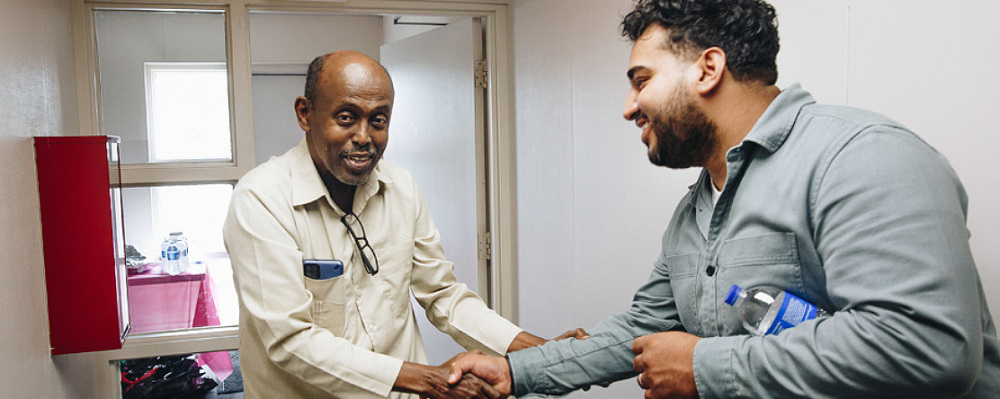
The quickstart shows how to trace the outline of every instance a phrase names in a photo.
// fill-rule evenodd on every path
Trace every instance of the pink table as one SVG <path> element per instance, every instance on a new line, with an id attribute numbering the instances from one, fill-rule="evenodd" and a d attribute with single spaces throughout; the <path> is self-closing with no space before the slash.
<path id="1" fill-rule="evenodd" d="M 131 333 L 156 332 L 190 328 L 221 325 L 213 296 L 213 282 L 204 263 L 199 262 L 191 265 L 185 273 L 174 276 L 162 273 L 161 266 L 156 266 L 147 272 L 128 276 Z M 199 354 L 199 364 L 207 364 L 221 381 L 233 372 L 228 352 L 212 352 Z"/>

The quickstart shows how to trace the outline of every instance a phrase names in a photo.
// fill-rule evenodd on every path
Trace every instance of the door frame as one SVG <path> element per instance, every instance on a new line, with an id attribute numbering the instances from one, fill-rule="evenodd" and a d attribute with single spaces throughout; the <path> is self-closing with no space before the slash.
<path id="1" fill-rule="evenodd" d="M 227 57 L 229 62 L 231 118 L 233 125 L 234 158 L 231 162 L 204 167 L 152 164 L 122 165 L 122 182 L 126 185 L 144 185 L 177 182 L 235 182 L 255 165 L 251 81 L 249 15 L 251 11 L 281 11 L 370 15 L 377 14 L 458 15 L 479 18 L 483 21 L 487 70 L 486 83 L 486 164 L 488 184 L 487 213 L 489 235 L 490 261 L 486 274 L 489 280 L 484 299 L 499 314 L 516 323 L 518 318 L 516 295 L 516 185 L 513 111 L 514 107 L 512 67 L 510 0 L 389 0 L 331 0 L 327 1 L 261 0 L 71 0 L 79 130 L 78 135 L 101 134 L 96 39 L 93 17 L 96 10 L 123 9 L 148 10 L 178 9 L 191 10 L 222 10 L 226 11 Z M 121 349 L 94 353 L 98 374 L 98 398 L 120 398 L 118 360 L 170 354 L 235 350 L 238 344 L 238 328 L 231 326 L 129 336 Z M 182 178 L 176 177 L 178 168 L 183 171 Z"/>

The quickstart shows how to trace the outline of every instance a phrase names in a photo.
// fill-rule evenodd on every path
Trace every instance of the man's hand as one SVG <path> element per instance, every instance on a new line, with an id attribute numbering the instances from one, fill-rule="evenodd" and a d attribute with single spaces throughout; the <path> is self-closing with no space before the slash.
<path id="1" fill-rule="evenodd" d="M 525 331 L 521 331 L 515 338 L 508 347 L 507 352 L 512 352 L 531 347 L 541 345 L 549 341 Z M 587 339 L 591 336 L 582 328 L 576 328 L 576 329 L 568 331 L 553 339 L 558 341 L 568 338 Z"/>
<path id="2" fill-rule="evenodd" d="M 698 394 L 693 371 L 693 356 L 695 345 L 700 338 L 684 332 L 670 331 L 639 337 L 634 340 L 632 349 L 636 356 L 633 363 L 636 371 L 640 373 L 637 379 L 640 387 L 646 390 L 645 399 L 676 398 L 697 398 Z"/>
<path id="3" fill-rule="evenodd" d="M 454 398 L 458 399 L 467 398 L 492 399 L 500 399 L 506 396 L 494 388 L 488 383 L 482 379 L 472 374 L 464 374 L 459 382 L 453 384 L 449 383 L 446 389 L 435 392 L 437 395 L 420 395 L 424 398 Z"/>
<path id="4" fill-rule="evenodd" d="M 462 375 L 453 381 L 449 381 L 450 364 L 461 355 L 459 355 L 437 367 L 428 366 L 405 361 L 392 390 L 419 394 L 421 398 L 440 399 L 453 398 L 466 399 L 500 399 L 506 397 L 488 383 L 472 374 Z M 473 353 L 478 354 L 478 350 Z"/>
<path id="5" fill-rule="evenodd" d="M 590 338 L 589 334 L 582 328 L 577 328 L 573 330 L 570 330 L 554 338 L 553 340 L 558 341 L 569 338 L 575 338 L 581 340 Z"/>
<path id="6" fill-rule="evenodd" d="M 489 383 L 497 391 L 504 395 L 508 395 L 512 394 L 511 378 L 509 367 L 505 358 L 488 356 L 476 353 L 466 353 L 457 356 L 451 364 L 451 373 L 447 380 L 449 384 L 455 383 L 469 375 L 468 373 L 474 374 Z"/>

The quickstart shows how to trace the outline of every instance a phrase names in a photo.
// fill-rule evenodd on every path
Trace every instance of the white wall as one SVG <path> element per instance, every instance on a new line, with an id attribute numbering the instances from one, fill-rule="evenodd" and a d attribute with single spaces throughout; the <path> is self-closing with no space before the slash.
<path id="1" fill-rule="evenodd" d="M 611 314 L 626 309 L 636 288 L 647 279 L 658 252 L 661 235 L 676 202 L 697 175 L 692 171 L 674 171 L 650 166 L 637 128 L 619 116 L 628 88 L 625 74 L 630 46 L 618 33 L 619 13 L 632 2 L 628 0 L 521 0 L 514 3 L 514 28 L 516 125 L 519 324 L 527 330 L 549 338 L 574 327 L 590 327 Z M 576 393 L 571 396 L 612 397 L 641 397 L 642 391 L 631 381 L 622 381 L 608 389 L 594 388 L 587 394 Z"/>
<path id="2" fill-rule="evenodd" d="M 521 327 L 549 337 L 576 326 L 588 327 L 627 307 L 635 290 L 648 276 L 659 249 L 660 238 L 675 205 L 696 177 L 697 171 L 660 169 L 648 163 L 638 128 L 620 117 L 628 87 L 625 75 L 630 45 L 619 33 L 620 16 L 631 7 L 632 0 L 515 0 L 513 13 L 516 92 L 518 214 L 519 310 Z M 779 87 L 799 81 L 821 102 L 853 105 L 883 112 L 910 127 L 948 157 L 969 191 L 971 242 L 996 321 L 1000 315 L 1000 246 L 993 244 L 1000 236 L 1000 210 L 994 205 L 1000 168 L 990 151 L 1000 146 L 1000 113 L 995 95 L 1000 89 L 1000 79 L 993 70 L 1000 59 L 1000 29 L 990 19 L 1000 13 L 1000 3 L 976 1 L 828 0 L 772 0 L 779 14 L 782 49 L 779 55 Z M 640 397 L 641 393 L 632 379 L 573 397 Z"/>
<path id="3" fill-rule="evenodd" d="M 0 175 L 0 267 L 0 357 L 0 396 L 14 398 L 85 398 L 93 396 L 79 389 L 93 379 L 93 364 L 88 356 L 70 356 L 50 357 L 42 257 L 40 223 L 32 135 L 56 135 L 77 130 L 69 3 L 63 0 L 5 0 L 0 7 L 0 159 L 5 169 Z"/>

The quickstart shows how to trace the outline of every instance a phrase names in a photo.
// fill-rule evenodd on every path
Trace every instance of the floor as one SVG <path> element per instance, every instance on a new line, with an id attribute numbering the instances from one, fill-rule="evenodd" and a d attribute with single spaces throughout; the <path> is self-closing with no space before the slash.
<path id="1" fill-rule="evenodd" d="M 241 392 L 225 394 L 217 394 L 212 391 L 201 399 L 243 399 L 245 395 Z"/>
<path id="2" fill-rule="evenodd" d="M 240 360 L 238 351 L 230 351 L 230 357 L 233 368 L 233 372 L 225 380 L 221 381 L 214 391 L 203 397 L 202 399 L 243 399 L 243 387 L 242 376 L 239 365 Z"/>
<path id="3" fill-rule="evenodd" d="M 188 367 L 194 367 L 192 357 L 179 356 L 129 360 L 121 362 L 123 369 L 128 368 L 129 373 L 137 374 L 154 367 L 167 368 L 181 376 L 171 380 L 167 377 L 170 373 L 164 374 L 157 372 L 143 382 L 138 384 L 128 393 L 123 392 L 123 398 L 134 399 L 163 398 L 168 397 L 176 399 L 244 399 L 242 376 L 239 365 L 239 351 L 230 351 L 229 355 L 232 365 L 232 373 L 221 381 L 202 370 L 189 375 Z M 209 392 L 202 395 L 204 378 L 213 378 L 218 384 Z M 185 379 L 184 375 L 191 376 L 190 380 Z M 200 375 L 198 380 L 192 379 Z"/>

